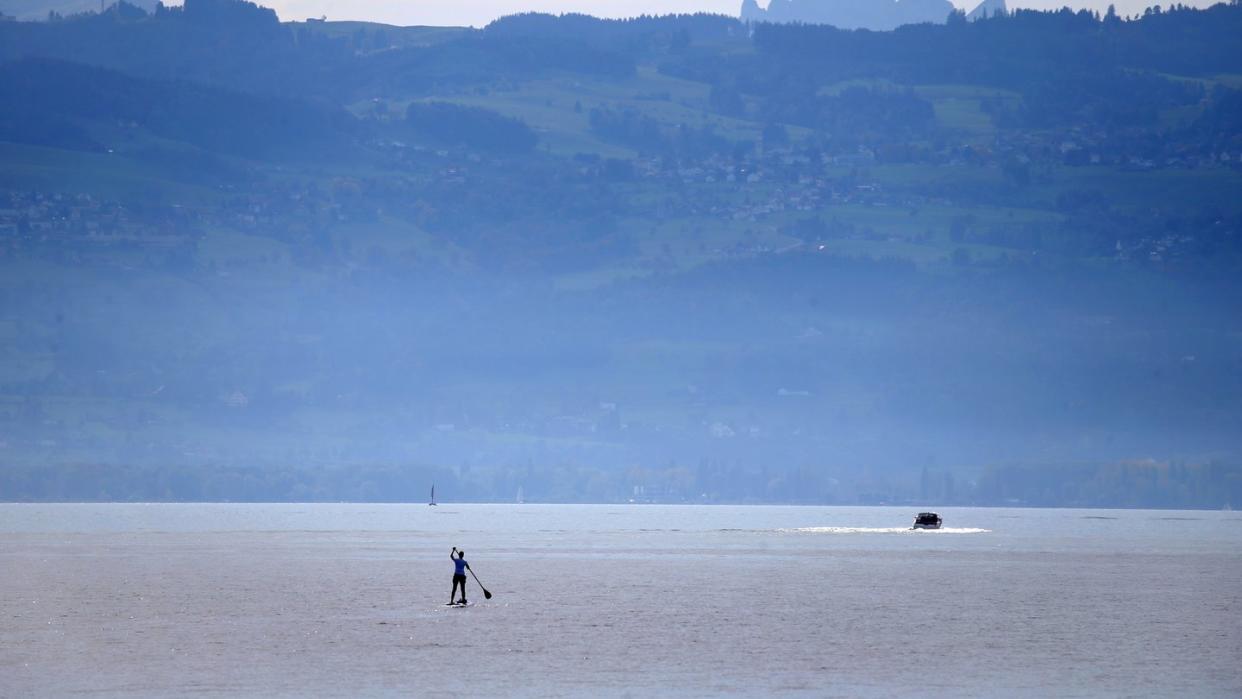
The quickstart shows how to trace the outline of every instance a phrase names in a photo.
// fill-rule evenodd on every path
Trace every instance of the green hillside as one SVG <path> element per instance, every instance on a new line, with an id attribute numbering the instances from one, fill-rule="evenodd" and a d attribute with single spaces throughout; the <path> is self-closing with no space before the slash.
<path id="1" fill-rule="evenodd" d="M 962 478 L 1020 472 L 1029 464 L 1157 458 L 1203 461 L 1237 454 L 1242 236 L 1242 63 L 1232 46 L 1242 18 L 1238 5 L 1153 13 L 1128 23 L 1065 10 L 878 32 L 763 25 L 704 15 L 617 21 L 521 14 L 480 30 L 333 22 L 279 23 L 272 12 L 235 0 L 200 0 L 149 14 L 131 7 L 52 22 L 0 22 L 0 448 L 27 475 L 7 497 L 40 497 L 38 468 L 50 464 L 142 469 L 222 469 L 221 480 L 193 480 L 202 493 L 262 466 L 247 497 L 331 497 L 325 469 L 416 464 L 483 498 L 507 493 L 539 463 L 562 469 L 536 488 L 606 499 L 655 482 L 668 499 L 853 501 L 907 498 L 925 467 Z M 985 496 L 962 486 L 958 500 Z"/>

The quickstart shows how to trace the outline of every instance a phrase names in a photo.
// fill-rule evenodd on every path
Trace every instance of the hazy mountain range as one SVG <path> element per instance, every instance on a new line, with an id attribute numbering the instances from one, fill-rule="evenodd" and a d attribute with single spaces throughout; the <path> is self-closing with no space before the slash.
<path id="1" fill-rule="evenodd" d="M 1242 370 L 1242 104 L 1241 7 L 1152 12 L 1134 21 L 1086 12 L 1030 13 L 877 32 L 698 15 L 618 21 L 526 14 L 473 30 L 333 22 L 281 23 L 273 11 L 235 0 L 192 0 L 151 13 L 129 6 L 59 21 L 0 24 L 0 499 L 422 499 L 432 479 L 452 499 L 592 500 L 847 502 L 950 502 L 1220 507 L 1241 501 Z"/>

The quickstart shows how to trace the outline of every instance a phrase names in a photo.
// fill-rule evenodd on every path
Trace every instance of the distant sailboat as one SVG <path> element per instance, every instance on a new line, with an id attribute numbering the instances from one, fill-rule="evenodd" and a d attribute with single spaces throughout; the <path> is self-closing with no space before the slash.
<path id="1" fill-rule="evenodd" d="M 516 504 L 524 504 L 524 496 L 523 487 L 519 486 L 516 497 Z"/>
<path id="2" fill-rule="evenodd" d="M 428 504 L 430 506 L 436 506 L 437 504 L 435 494 L 435 488 L 434 483 L 431 487 L 430 500 Z"/>

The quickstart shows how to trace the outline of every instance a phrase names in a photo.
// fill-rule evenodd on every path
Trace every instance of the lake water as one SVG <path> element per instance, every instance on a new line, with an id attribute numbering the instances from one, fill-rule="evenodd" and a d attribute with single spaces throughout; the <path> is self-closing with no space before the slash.
<path id="1" fill-rule="evenodd" d="M 910 531 L 911 508 L 465 505 L 0 505 L 0 696 L 119 695 L 508 695 L 535 696 L 767 695 L 844 696 L 1242 696 L 1242 515 L 1231 512 L 1114 511 L 944 508 L 944 531 Z M 464 547 L 476 574 L 494 595 L 488 602 L 470 579 L 471 608 L 447 608 L 452 572 L 449 549 Z"/>

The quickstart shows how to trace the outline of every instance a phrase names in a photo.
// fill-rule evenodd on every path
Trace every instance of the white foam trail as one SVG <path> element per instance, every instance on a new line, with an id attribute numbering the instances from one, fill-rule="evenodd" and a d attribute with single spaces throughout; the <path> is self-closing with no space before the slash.
<path id="1" fill-rule="evenodd" d="M 863 527 L 804 527 L 779 529 L 777 531 L 784 533 L 850 534 L 967 534 L 990 533 L 990 529 L 975 528 L 912 529 L 907 527 L 873 528 Z"/>

